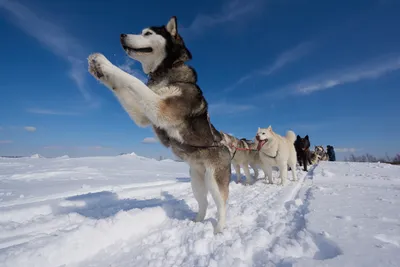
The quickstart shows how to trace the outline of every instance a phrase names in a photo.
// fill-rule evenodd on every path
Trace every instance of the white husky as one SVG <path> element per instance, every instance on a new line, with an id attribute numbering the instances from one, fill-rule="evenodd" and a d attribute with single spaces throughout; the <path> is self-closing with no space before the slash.
<path id="1" fill-rule="evenodd" d="M 269 183 L 273 184 L 272 173 L 272 167 L 277 166 L 280 172 L 281 184 L 285 185 L 287 178 L 288 166 L 291 168 L 293 179 L 297 181 L 296 168 L 297 158 L 297 154 L 294 146 L 294 142 L 296 139 L 296 134 L 292 131 L 287 131 L 286 135 L 287 136 L 283 137 L 273 131 L 271 125 L 267 128 L 258 128 L 257 134 L 256 136 L 257 148 L 259 152 L 260 159 L 264 166 L 267 172 L 266 175 L 269 179 Z"/>

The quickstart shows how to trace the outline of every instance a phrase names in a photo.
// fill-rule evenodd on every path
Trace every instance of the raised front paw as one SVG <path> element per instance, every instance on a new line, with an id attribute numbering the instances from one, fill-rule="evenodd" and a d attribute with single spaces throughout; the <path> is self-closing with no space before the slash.
<path id="1" fill-rule="evenodd" d="M 104 68 L 105 67 L 111 65 L 111 62 L 103 55 L 99 53 L 92 53 L 88 58 L 89 71 L 95 78 L 100 79 L 105 77 Z"/>

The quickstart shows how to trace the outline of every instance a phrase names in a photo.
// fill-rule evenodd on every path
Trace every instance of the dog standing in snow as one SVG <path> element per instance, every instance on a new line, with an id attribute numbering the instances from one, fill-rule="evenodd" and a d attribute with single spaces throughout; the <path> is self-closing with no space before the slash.
<path id="1" fill-rule="evenodd" d="M 104 55 L 97 53 L 90 55 L 88 60 L 90 73 L 111 90 L 125 110 L 139 127 L 152 126 L 155 133 L 162 144 L 172 150 L 175 155 L 189 164 L 190 168 L 191 183 L 194 196 L 198 203 L 199 209 L 195 222 L 204 221 L 208 205 L 207 196 L 209 191 L 216 203 L 218 214 L 218 222 L 215 228 L 215 232 L 221 232 L 225 225 L 226 211 L 226 204 L 228 197 L 231 172 L 231 157 L 228 148 L 221 143 L 222 137 L 210 122 L 208 112 L 208 105 L 197 83 L 197 75 L 194 69 L 185 64 L 193 57 L 186 47 L 182 38 L 178 33 L 177 17 L 172 17 L 165 26 L 157 26 L 145 28 L 138 34 L 120 34 L 120 42 L 127 55 L 141 63 L 144 72 L 150 76 L 147 85 L 135 77 L 125 72 L 111 63 Z"/>
<path id="2" fill-rule="evenodd" d="M 309 149 L 311 144 L 310 145 L 309 136 L 307 135 L 303 138 L 298 135 L 297 134 L 297 138 L 294 144 L 295 146 L 296 151 L 297 155 L 297 159 L 300 166 L 303 166 L 304 171 L 308 171 L 307 166 L 307 164 L 311 165 L 312 163 L 312 154 Z"/>
<path id="3" fill-rule="evenodd" d="M 267 172 L 266 175 L 269 179 L 269 183 L 273 184 L 272 171 L 272 167 L 277 166 L 279 169 L 282 186 L 286 184 L 288 170 L 288 166 L 291 168 L 293 179 L 297 180 L 296 168 L 297 160 L 297 154 L 294 146 L 294 142 L 296 139 L 296 134 L 292 131 L 287 131 L 285 138 L 274 132 L 271 126 L 267 128 L 258 128 L 257 135 L 256 133 L 257 150 L 259 150 L 259 156 L 262 163 Z"/>
<path id="4" fill-rule="evenodd" d="M 260 159 L 259 153 L 256 149 L 256 145 L 252 140 L 240 139 L 228 134 L 221 131 L 223 138 L 223 143 L 229 148 L 231 155 L 232 159 L 232 163 L 235 169 L 237 177 L 237 184 L 239 181 L 241 176 L 240 169 L 242 167 L 244 171 L 246 178 L 246 182 L 247 184 L 251 183 L 251 176 L 249 166 L 253 169 L 254 173 L 254 179 L 257 179 L 259 174 L 258 170 L 258 166 L 264 168 Z M 266 172 L 264 169 L 264 173 L 266 176 Z"/>

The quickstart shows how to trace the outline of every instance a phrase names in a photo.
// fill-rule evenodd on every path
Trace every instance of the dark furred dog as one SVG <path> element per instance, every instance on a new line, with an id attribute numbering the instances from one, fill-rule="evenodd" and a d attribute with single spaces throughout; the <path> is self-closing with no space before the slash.
<path id="1" fill-rule="evenodd" d="M 307 164 L 311 165 L 312 164 L 311 159 L 311 153 L 309 149 L 311 145 L 309 140 L 309 136 L 307 135 L 303 138 L 302 138 L 298 135 L 297 134 L 297 138 L 294 144 L 296 149 L 297 157 L 297 159 L 299 163 L 299 165 L 304 167 L 304 171 L 308 171 L 307 166 Z"/>
<path id="2" fill-rule="evenodd" d="M 327 147 L 327 152 L 329 159 L 329 161 L 336 161 L 335 153 L 334 148 L 333 146 L 329 145 Z"/>

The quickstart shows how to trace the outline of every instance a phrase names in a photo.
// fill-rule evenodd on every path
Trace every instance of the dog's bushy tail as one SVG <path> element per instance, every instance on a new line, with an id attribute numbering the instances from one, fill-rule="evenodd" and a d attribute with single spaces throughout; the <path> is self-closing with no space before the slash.
<path id="1" fill-rule="evenodd" d="M 289 141 L 293 143 L 295 142 L 297 138 L 294 132 L 290 130 L 288 132 L 287 130 L 286 137 Z"/>

